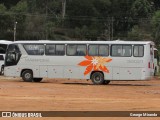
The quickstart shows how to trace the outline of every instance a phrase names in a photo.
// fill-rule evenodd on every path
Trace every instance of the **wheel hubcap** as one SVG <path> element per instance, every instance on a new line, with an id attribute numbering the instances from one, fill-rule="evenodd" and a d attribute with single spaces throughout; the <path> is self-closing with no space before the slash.
<path id="1" fill-rule="evenodd" d="M 26 79 L 30 79 L 31 78 L 31 74 L 27 73 L 26 72 L 25 77 Z"/>
<path id="2" fill-rule="evenodd" d="M 95 80 L 98 81 L 102 80 L 101 79 L 100 76 L 95 76 Z"/>

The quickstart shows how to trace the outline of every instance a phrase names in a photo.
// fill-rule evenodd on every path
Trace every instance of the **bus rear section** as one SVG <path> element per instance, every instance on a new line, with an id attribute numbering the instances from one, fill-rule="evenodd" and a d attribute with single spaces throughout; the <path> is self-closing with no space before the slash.
<path id="1" fill-rule="evenodd" d="M 159 56 L 158 51 L 155 47 L 154 50 L 154 76 L 156 76 L 159 72 Z"/>
<path id="2" fill-rule="evenodd" d="M 154 65 L 155 67 L 154 62 L 154 44 L 150 44 L 152 43 L 148 44 L 147 43 L 145 50 L 146 48 L 145 52 L 145 56 L 144 59 L 146 59 L 145 65 L 146 67 L 144 68 L 146 68 L 144 72 L 145 72 L 147 78 L 150 79 L 154 76 Z"/>

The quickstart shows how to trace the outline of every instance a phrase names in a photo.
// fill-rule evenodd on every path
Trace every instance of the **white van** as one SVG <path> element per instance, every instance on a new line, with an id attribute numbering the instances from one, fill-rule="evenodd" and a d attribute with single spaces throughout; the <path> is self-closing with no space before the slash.
<path id="1" fill-rule="evenodd" d="M 11 41 L 4 40 L 0 40 L 0 75 L 3 75 L 4 73 L 4 62 L 6 50 L 8 46 L 11 42 Z"/>

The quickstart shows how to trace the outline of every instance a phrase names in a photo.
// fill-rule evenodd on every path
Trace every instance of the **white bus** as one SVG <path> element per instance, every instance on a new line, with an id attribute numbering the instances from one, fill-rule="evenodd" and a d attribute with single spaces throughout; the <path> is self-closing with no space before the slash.
<path id="1" fill-rule="evenodd" d="M 4 60 L 6 51 L 8 44 L 12 43 L 11 42 L 11 41 L 4 40 L 0 40 L 0 75 L 3 75 L 4 73 Z"/>
<path id="2" fill-rule="evenodd" d="M 154 50 L 154 76 L 158 74 L 159 72 L 159 56 L 158 51 L 155 47 Z"/>
<path id="3" fill-rule="evenodd" d="M 7 76 L 22 77 L 23 80 L 27 82 L 33 81 L 36 82 L 40 82 L 44 78 L 56 78 L 79 79 L 91 79 L 94 84 L 108 84 L 112 80 L 148 80 L 153 76 L 154 72 L 153 62 L 154 56 L 154 42 L 143 42 L 121 41 L 19 41 L 9 45 L 6 55 L 5 64 L 5 69 L 4 73 L 6 77 Z"/>

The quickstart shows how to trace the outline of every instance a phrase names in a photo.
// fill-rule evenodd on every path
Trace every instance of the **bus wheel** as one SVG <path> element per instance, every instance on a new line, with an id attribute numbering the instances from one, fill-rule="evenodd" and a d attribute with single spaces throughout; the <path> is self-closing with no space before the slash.
<path id="1" fill-rule="evenodd" d="M 22 79 L 26 82 L 32 82 L 33 80 L 33 74 L 31 70 L 25 70 L 22 74 Z"/>
<path id="2" fill-rule="evenodd" d="M 93 83 L 93 84 L 98 85 L 102 85 L 104 82 L 104 75 L 100 72 L 94 72 L 91 77 L 91 79 Z"/>
<path id="3" fill-rule="evenodd" d="M 108 80 L 104 80 L 103 84 L 109 85 L 108 84 L 111 82 Z"/>
<path id="4" fill-rule="evenodd" d="M 33 78 L 33 81 L 36 82 L 42 82 L 40 81 L 44 78 Z"/>

